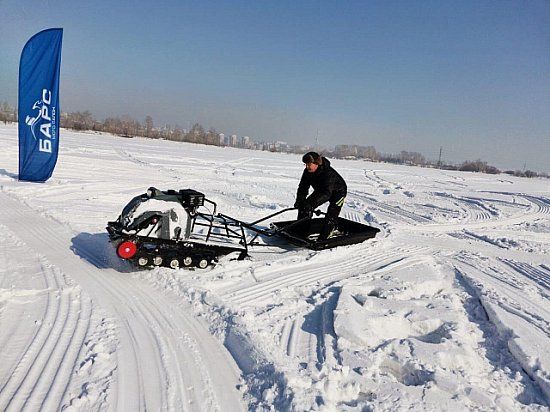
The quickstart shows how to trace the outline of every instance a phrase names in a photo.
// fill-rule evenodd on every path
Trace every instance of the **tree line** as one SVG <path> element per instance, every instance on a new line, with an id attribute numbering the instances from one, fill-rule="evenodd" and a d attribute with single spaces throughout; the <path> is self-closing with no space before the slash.
<path id="1" fill-rule="evenodd" d="M 62 113 L 60 121 L 61 127 L 81 131 L 95 131 L 109 133 L 129 138 L 136 137 L 140 137 L 206 144 L 211 145 L 219 145 L 219 134 L 215 129 L 211 128 L 207 130 L 199 123 L 195 123 L 190 130 L 186 130 L 179 126 L 173 126 L 167 125 L 159 128 L 154 126 L 153 118 L 147 115 L 143 123 L 129 116 L 115 117 L 109 117 L 102 121 L 96 120 L 89 111 L 77 112 Z"/>
<path id="2" fill-rule="evenodd" d="M 219 132 L 213 128 L 205 129 L 201 124 L 195 123 L 188 131 L 178 125 L 174 126 L 166 125 L 162 127 L 155 127 L 152 116 L 148 116 L 141 122 L 129 116 L 109 117 L 102 121 L 97 120 L 90 111 L 61 113 L 60 122 L 61 127 L 79 131 L 94 131 L 108 133 L 129 138 L 136 137 L 141 137 L 220 146 L 224 143 L 220 141 Z M 330 157 L 346 159 L 359 159 L 397 164 L 412 165 L 462 171 L 495 174 L 503 173 L 521 177 L 549 177 L 548 173 L 539 173 L 529 170 L 510 170 L 502 171 L 482 160 L 465 161 L 457 165 L 429 160 L 422 154 L 417 152 L 402 151 L 398 153 L 382 153 L 377 151 L 374 146 L 348 145 L 337 145 L 334 150 L 324 150 L 323 154 Z M 17 122 L 17 110 L 3 101 L 0 105 L 0 122 Z M 315 148 L 308 146 L 287 146 L 275 149 L 273 145 L 266 144 L 258 146 L 264 150 L 281 151 L 291 153 L 302 153 Z"/>
<path id="3" fill-rule="evenodd" d="M 214 145 L 219 145 L 219 134 L 215 129 L 211 128 L 207 130 L 201 125 L 197 123 L 192 126 L 190 130 L 186 130 L 177 125 L 173 127 L 169 125 L 161 127 L 155 127 L 151 116 L 146 116 L 143 123 L 129 116 L 113 117 L 109 117 L 101 121 L 97 119 L 88 111 L 77 111 L 73 112 L 62 112 L 60 118 L 60 127 L 80 131 L 94 131 L 107 133 L 130 138 L 139 136 L 148 138 L 190 142 Z M 0 122 L 17 122 L 17 110 L 10 106 L 7 102 L 0 103 Z"/>
<path id="4" fill-rule="evenodd" d="M 438 168 L 446 170 L 453 170 L 471 172 L 477 172 L 491 174 L 498 174 L 503 173 L 520 177 L 549 177 L 548 173 L 539 173 L 529 170 L 508 170 L 502 171 L 486 162 L 479 159 L 474 161 L 465 161 L 459 164 L 451 164 L 444 162 L 426 159 L 425 156 L 418 152 L 402 151 L 398 153 L 380 153 L 372 146 L 346 145 L 338 145 L 333 152 L 329 152 L 330 155 L 337 158 L 362 159 L 379 162 L 426 167 Z"/>

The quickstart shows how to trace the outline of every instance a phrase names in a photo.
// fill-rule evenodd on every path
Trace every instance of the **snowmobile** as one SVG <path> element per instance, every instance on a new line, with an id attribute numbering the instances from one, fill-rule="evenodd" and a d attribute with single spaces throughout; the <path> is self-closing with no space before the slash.
<path id="1" fill-rule="evenodd" d="M 297 246 L 318 250 L 358 243 L 375 236 L 379 229 L 342 218 L 338 218 L 337 229 L 332 236 L 320 242 L 317 238 L 323 223 L 323 218 L 306 218 L 295 220 L 272 222 L 267 229 L 259 224 L 296 208 L 287 208 L 250 223 L 217 212 L 217 204 L 206 198 L 204 194 L 193 189 L 162 191 L 151 186 L 144 194 L 134 197 L 124 208 L 117 220 L 108 222 L 107 229 L 111 241 L 115 246 L 118 256 L 140 267 L 165 266 L 173 268 L 186 267 L 197 267 L 203 269 L 216 262 L 220 257 L 233 253 L 241 260 L 247 257 L 249 246 L 267 246 L 257 241 L 260 236 L 267 238 L 276 236 Z M 315 211 L 317 217 L 324 212 Z"/>

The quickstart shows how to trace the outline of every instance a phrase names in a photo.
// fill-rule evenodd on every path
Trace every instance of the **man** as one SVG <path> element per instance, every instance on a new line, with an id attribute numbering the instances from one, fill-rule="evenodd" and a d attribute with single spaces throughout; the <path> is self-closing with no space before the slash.
<path id="1" fill-rule="evenodd" d="M 298 219 L 306 217 L 312 217 L 313 211 L 319 206 L 328 201 L 329 205 L 318 240 L 322 241 L 327 239 L 336 227 L 338 216 L 343 205 L 347 192 L 347 186 L 343 178 L 332 168 L 329 160 L 315 152 L 308 152 L 303 156 L 302 160 L 305 165 L 305 169 L 302 175 L 298 188 L 296 201 L 294 207 L 299 208 Z M 310 186 L 313 188 L 313 193 L 308 196 Z"/>

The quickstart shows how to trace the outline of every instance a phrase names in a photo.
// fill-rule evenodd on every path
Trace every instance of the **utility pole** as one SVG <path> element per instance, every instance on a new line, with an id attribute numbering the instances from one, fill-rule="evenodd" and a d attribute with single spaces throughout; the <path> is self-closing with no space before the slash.
<path id="1" fill-rule="evenodd" d="M 315 149 L 318 150 L 319 148 L 319 131 L 317 128 L 316 132 L 315 145 Z"/>
<path id="2" fill-rule="evenodd" d="M 437 165 L 438 168 L 441 168 L 441 164 L 442 150 L 442 146 L 440 146 L 439 157 Z"/>

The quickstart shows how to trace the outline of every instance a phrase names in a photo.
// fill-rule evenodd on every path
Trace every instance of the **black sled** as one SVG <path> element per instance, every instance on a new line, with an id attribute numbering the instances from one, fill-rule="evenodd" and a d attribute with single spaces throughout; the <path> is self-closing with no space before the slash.
<path id="1" fill-rule="evenodd" d="M 322 240 L 317 240 L 323 226 L 324 218 L 315 218 L 301 222 L 297 222 L 296 220 L 275 222 L 271 224 L 281 237 L 298 246 L 303 246 L 313 250 L 321 250 L 335 247 L 360 243 L 368 239 L 374 238 L 380 229 L 339 217 L 337 223 L 336 228 L 328 239 Z"/>
<path id="2" fill-rule="evenodd" d="M 322 250 L 340 246 L 356 244 L 375 237 L 380 231 L 380 229 L 340 217 L 339 217 L 335 228 L 331 234 L 327 239 L 320 240 L 319 235 L 323 227 L 324 222 L 324 218 L 311 218 L 307 217 L 297 220 L 276 221 L 269 224 L 269 229 L 258 228 L 258 224 L 264 222 L 288 211 L 295 211 L 295 208 L 288 208 L 265 217 L 252 223 L 246 223 L 235 219 L 225 215 L 220 215 L 227 219 L 257 233 L 248 243 L 251 247 L 255 245 L 255 239 L 260 235 L 268 237 L 276 237 L 281 238 L 296 246 L 305 247 L 314 250 Z M 318 216 L 323 215 L 325 213 L 317 210 L 313 213 Z"/>

